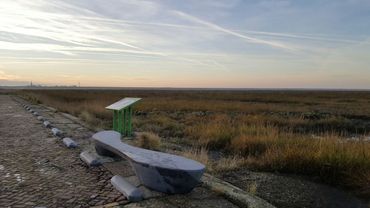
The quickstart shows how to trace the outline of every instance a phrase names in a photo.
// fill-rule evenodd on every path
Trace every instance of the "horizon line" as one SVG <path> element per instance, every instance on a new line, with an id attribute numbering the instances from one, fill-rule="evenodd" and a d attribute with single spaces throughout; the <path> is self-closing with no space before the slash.
<path id="1" fill-rule="evenodd" d="M 233 91 L 261 91 L 265 90 L 274 91 L 284 90 L 291 91 L 297 90 L 298 91 L 311 91 L 309 90 L 316 91 L 370 91 L 370 88 L 366 89 L 367 88 L 337 88 L 333 87 L 333 88 L 328 87 L 324 88 L 316 87 L 278 87 L 274 88 L 268 87 L 259 87 L 255 88 L 251 87 L 142 87 L 138 86 L 134 87 L 126 87 L 92 86 L 80 86 L 82 87 L 74 86 L 66 86 L 62 85 L 50 86 L 26 86 L 22 85 L 16 86 L 4 86 L 0 85 L 0 89 L 29 89 L 33 90 L 42 89 L 65 89 L 76 90 L 81 89 L 79 90 L 100 89 L 107 89 L 118 90 L 123 89 L 146 90 L 202 90 L 206 91 L 215 90 L 225 91 L 229 90 Z"/>

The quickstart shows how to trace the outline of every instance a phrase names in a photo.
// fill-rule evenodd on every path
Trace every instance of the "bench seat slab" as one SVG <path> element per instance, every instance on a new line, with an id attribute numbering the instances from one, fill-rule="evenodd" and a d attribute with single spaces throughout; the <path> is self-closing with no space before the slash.
<path id="1" fill-rule="evenodd" d="M 162 192 L 172 194 L 185 193 L 189 192 L 200 183 L 200 179 L 205 171 L 205 166 L 199 162 L 175 155 L 154 151 L 143 149 L 126 144 L 121 141 L 121 136 L 118 132 L 112 131 L 102 131 L 92 136 L 96 143 L 97 149 L 102 149 L 120 156 L 128 160 L 131 164 L 142 184 L 151 189 Z"/>

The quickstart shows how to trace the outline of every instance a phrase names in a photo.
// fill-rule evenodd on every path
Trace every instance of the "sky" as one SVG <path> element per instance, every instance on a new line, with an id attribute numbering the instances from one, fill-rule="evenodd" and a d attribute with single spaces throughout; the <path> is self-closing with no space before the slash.
<path id="1" fill-rule="evenodd" d="M 26 85 L 30 83 L 46 85 L 72 85 L 118 87 L 184 87 L 235 88 L 321 88 L 370 89 L 370 0 L 177 0 L 5 0 L 1 0 L 0 11 L 0 85 Z"/>

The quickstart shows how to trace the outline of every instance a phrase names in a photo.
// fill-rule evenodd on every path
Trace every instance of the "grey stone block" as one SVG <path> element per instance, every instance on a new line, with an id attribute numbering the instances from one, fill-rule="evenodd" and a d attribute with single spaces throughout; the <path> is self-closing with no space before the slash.
<path id="1" fill-rule="evenodd" d="M 66 137 L 67 138 L 63 138 L 63 143 L 69 148 L 76 148 L 78 146 L 77 143 L 70 138 Z"/>
<path id="2" fill-rule="evenodd" d="M 45 127 L 50 128 L 51 127 L 51 123 L 48 121 L 44 121 L 43 124 Z"/>
<path id="3" fill-rule="evenodd" d="M 87 165 L 92 166 L 100 166 L 101 164 L 101 163 L 98 158 L 94 155 L 86 151 L 85 151 L 81 153 L 80 154 L 80 159 L 86 163 Z"/>
<path id="4" fill-rule="evenodd" d="M 136 175 L 131 175 L 133 176 L 124 177 L 125 180 L 131 184 L 137 187 L 138 187 L 142 184 L 141 183 L 139 179 Z"/>
<path id="5" fill-rule="evenodd" d="M 54 136 L 62 136 L 63 132 L 61 131 L 57 128 L 52 128 L 52 130 L 51 130 Z"/>
<path id="6" fill-rule="evenodd" d="M 46 120 L 45 119 L 43 116 L 39 116 L 38 115 L 37 120 L 42 121 Z"/>
<path id="7" fill-rule="evenodd" d="M 111 184 L 120 192 L 124 195 L 125 195 L 128 200 L 128 201 L 135 202 L 143 200 L 143 194 L 140 189 L 139 189 L 130 183 L 122 177 L 117 175 L 115 175 L 115 176 L 111 178 Z"/>

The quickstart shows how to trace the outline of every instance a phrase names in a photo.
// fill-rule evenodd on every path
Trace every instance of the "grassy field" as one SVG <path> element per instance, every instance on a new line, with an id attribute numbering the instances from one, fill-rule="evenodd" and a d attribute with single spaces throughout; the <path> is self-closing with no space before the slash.
<path id="1" fill-rule="evenodd" d="M 139 97 L 144 98 L 135 108 L 134 128 L 139 131 L 150 132 L 142 143 L 147 144 L 151 142 L 157 146 L 159 145 L 155 135 L 160 135 L 162 142 L 176 140 L 180 145 L 191 147 L 180 153 L 208 164 L 208 171 L 224 171 L 244 167 L 256 170 L 297 174 L 318 177 L 325 183 L 337 185 L 352 189 L 357 193 L 370 197 L 370 142 L 366 140 L 370 135 L 370 92 L 301 91 L 207 91 L 185 90 L 181 91 L 151 90 L 22 90 L 18 94 L 36 103 L 42 103 L 79 117 L 90 125 L 105 128 L 111 128 L 112 113 L 104 109 L 104 107 L 124 97 Z M 218 157 L 209 153 L 217 152 Z"/>

